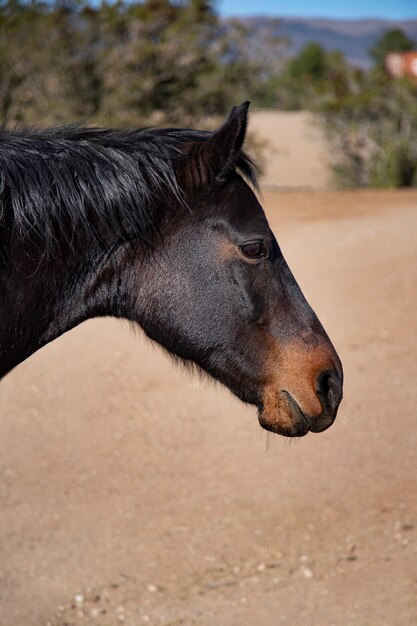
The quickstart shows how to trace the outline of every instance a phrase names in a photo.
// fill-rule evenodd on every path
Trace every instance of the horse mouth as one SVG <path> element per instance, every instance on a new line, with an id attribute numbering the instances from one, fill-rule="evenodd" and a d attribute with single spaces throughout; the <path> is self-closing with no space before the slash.
<path id="1" fill-rule="evenodd" d="M 258 407 L 258 418 L 260 426 L 266 430 L 280 435 L 286 437 L 292 438 L 305 436 L 310 430 L 310 423 L 291 394 L 285 390 L 282 390 L 281 395 L 285 401 L 285 414 L 276 416 L 271 420 L 265 413 L 263 404 Z"/>

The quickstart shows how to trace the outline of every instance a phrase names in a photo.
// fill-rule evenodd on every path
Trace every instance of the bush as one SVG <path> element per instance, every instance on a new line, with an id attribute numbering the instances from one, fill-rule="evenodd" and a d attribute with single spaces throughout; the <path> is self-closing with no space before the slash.
<path id="1" fill-rule="evenodd" d="M 326 135 L 329 141 L 333 167 L 337 182 L 344 187 L 369 187 L 385 188 L 417 185 L 417 84 L 408 80 L 392 80 L 375 71 L 364 80 L 363 84 L 357 85 L 357 91 L 338 101 L 324 104 L 320 109 Z"/>
<path id="2" fill-rule="evenodd" d="M 304 109 L 313 110 L 325 102 L 340 99 L 349 93 L 352 77 L 357 71 L 349 66 L 340 52 L 336 51 L 328 52 L 323 49 L 321 45 L 315 42 L 310 42 L 304 46 L 296 56 L 289 60 L 281 74 L 274 78 L 272 87 L 275 91 L 275 103 L 278 108 L 288 110 L 299 110 Z"/>
<path id="3" fill-rule="evenodd" d="M 120 0 L 111 3 L 88 0 L 6 0 L 0 4 L 0 123 L 14 124 L 51 123 L 79 120 L 108 125 L 178 124 L 204 125 L 207 116 L 224 115 L 231 106 L 263 91 L 263 85 L 267 82 L 275 51 L 283 44 L 267 30 L 259 40 L 255 27 L 232 21 L 223 24 L 216 15 L 213 0 Z"/>

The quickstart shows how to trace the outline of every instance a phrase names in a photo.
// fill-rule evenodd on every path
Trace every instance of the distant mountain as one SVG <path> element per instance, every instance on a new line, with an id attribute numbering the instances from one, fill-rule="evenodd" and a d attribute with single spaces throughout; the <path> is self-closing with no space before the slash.
<path id="1" fill-rule="evenodd" d="M 316 18 L 283 18 L 277 25 L 276 18 L 260 17 L 239 18 L 243 22 L 264 29 L 272 26 L 274 33 L 278 36 L 289 37 L 290 43 L 287 54 L 291 56 L 300 50 L 302 46 L 311 41 L 317 41 L 327 50 L 340 50 L 351 64 L 367 69 L 371 63 L 368 52 L 380 36 L 387 30 L 394 28 L 401 28 L 408 36 L 416 41 L 417 49 L 417 20 L 399 21 L 374 19 L 352 20 L 335 20 Z"/>

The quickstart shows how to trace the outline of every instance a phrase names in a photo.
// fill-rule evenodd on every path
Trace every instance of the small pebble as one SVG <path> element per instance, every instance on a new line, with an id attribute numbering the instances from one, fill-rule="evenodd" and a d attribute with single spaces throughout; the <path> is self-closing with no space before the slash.
<path id="1" fill-rule="evenodd" d="M 301 567 L 301 571 L 305 578 L 309 579 L 313 578 L 314 574 L 312 570 L 306 567 Z"/>
<path id="2" fill-rule="evenodd" d="M 153 584 L 149 584 L 147 587 L 148 591 L 152 593 L 154 593 L 158 591 L 158 587 Z"/>
<path id="3" fill-rule="evenodd" d="M 82 594 L 78 594 L 74 597 L 74 601 L 78 604 L 82 604 L 84 601 L 84 596 Z"/>

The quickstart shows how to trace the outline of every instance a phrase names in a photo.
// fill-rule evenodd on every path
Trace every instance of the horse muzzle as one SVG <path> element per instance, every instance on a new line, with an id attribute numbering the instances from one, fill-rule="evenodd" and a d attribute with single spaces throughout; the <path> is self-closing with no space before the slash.
<path id="1" fill-rule="evenodd" d="M 341 367 L 323 370 L 316 377 L 314 386 L 307 385 L 307 390 L 298 383 L 295 390 L 271 388 L 267 387 L 264 394 L 264 400 L 259 411 L 259 423 L 266 430 L 288 437 L 301 437 L 310 432 L 320 433 L 330 427 L 336 418 L 337 412 L 343 393 L 343 377 Z"/>

